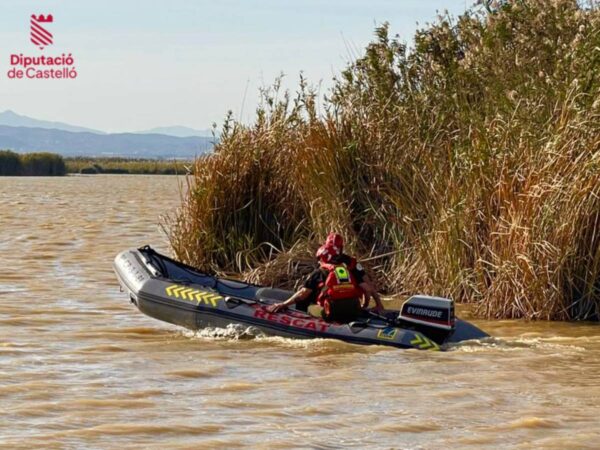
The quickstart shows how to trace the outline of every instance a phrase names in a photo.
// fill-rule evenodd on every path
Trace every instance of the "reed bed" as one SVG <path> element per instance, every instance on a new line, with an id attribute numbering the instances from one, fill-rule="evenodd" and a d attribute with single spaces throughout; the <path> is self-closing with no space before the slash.
<path id="1" fill-rule="evenodd" d="M 65 159 L 68 173 L 98 174 L 102 173 L 111 174 L 159 174 L 163 175 L 176 174 L 186 174 L 191 170 L 192 162 L 180 160 L 164 160 L 140 158 L 106 157 L 97 158 L 85 157 L 70 157 Z"/>
<path id="2" fill-rule="evenodd" d="M 21 154 L 8 150 L 0 150 L 0 176 L 61 176 L 66 174 L 66 168 L 64 160 L 60 155 L 52 153 L 44 152 L 27 153 Z"/>
<path id="3" fill-rule="evenodd" d="M 374 41 L 338 77 L 332 90 L 322 99 L 303 77 L 295 95 L 281 90 L 279 81 L 261 92 L 262 103 L 252 124 L 242 124 L 227 117 L 213 155 L 199 157 L 179 211 L 165 222 L 174 253 L 188 264 L 221 273 L 236 273 L 255 282 L 289 286 L 310 269 L 315 248 L 331 229 L 346 235 L 349 250 L 366 262 L 384 292 L 402 295 L 421 293 L 454 297 L 457 301 L 474 303 L 481 317 L 563 320 L 599 319 L 600 305 L 600 14 L 595 4 L 583 5 L 574 0 L 524 0 L 485 3 L 457 18 L 444 16 L 416 33 L 413 47 L 390 35 L 388 23 L 376 28 Z"/>

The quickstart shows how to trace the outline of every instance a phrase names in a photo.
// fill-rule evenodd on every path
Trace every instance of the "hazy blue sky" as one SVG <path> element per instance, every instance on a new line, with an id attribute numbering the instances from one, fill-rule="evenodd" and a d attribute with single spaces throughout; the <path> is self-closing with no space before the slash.
<path id="1" fill-rule="evenodd" d="M 393 32 L 409 42 L 417 26 L 434 19 L 438 10 L 460 15 L 472 1 L 458 0 L 252 0 L 194 1 L 190 0 L 146 1 L 120 0 L 52 0 L 48 1 L 0 0 L 0 111 L 11 109 L 19 113 L 46 120 L 56 120 L 108 131 L 132 131 L 159 126 L 182 125 L 206 129 L 214 121 L 220 122 L 228 109 L 232 109 L 238 119 L 251 120 L 257 102 L 259 86 L 271 83 L 280 72 L 286 73 L 288 87 L 295 87 L 301 69 L 313 84 L 322 82 L 325 90 L 333 76 L 343 69 L 353 52 L 360 52 L 372 37 L 375 25 L 389 20 Z M 10 54 L 58 55 L 73 53 L 79 75 L 76 80 L 8 80 Z M 33 14 L 54 14 L 54 23 L 49 26 L 54 35 L 54 45 L 41 51 L 29 42 L 29 16 Z"/>

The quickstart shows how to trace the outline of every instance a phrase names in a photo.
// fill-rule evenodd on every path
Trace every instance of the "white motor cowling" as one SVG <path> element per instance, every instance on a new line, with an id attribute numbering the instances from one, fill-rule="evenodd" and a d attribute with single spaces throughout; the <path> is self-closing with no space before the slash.
<path id="1" fill-rule="evenodd" d="M 417 295 L 409 298 L 402 306 L 399 316 L 400 320 L 418 325 L 434 328 L 441 330 L 450 331 L 454 329 L 455 323 L 454 302 L 449 299 L 437 297 Z"/>

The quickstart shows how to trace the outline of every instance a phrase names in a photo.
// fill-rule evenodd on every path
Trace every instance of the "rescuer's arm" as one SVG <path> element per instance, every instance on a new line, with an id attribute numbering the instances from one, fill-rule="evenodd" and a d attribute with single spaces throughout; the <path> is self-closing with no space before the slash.
<path id="1" fill-rule="evenodd" d="M 275 313 L 280 311 L 294 304 L 299 301 L 303 300 L 309 297 L 313 290 L 308 288 L 303 287 L 289 298 L 285 301 L 280 303 L 276 303 L 265 308 L 270 312 Z"/>
<path id="2" fill-rule="evenodd" d="M 364 274 L 362 282 L 359 285 L 365 294 L 365 303 L 363 306 L 364 308 L 368 307 L 370 298 L 374 298 L 376 305 L 375 310 L 380 312 L 384 310 L 383 304 L 380 296 L 367 274 Z"/>
<path id="3" fill-rule="evenodd" d="M 361 306 L 366 309 L 369 305 L 370 299 L 373 298 L 376 304 L 375 311 L 382 312 L 384 308 L 380 297 L 374 284 L 370 279 L 364 268 L 361 264 L 357 262 L 352 271 L 353 274 L 359 286 L 362 290 L 364 294 L 363 302 Z"/>

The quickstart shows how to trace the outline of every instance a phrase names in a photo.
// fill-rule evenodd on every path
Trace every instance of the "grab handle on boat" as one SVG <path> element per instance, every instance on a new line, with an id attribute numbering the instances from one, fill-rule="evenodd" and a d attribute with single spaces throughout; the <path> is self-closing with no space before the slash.
<path id="1" fill-rule="evenodd" d="M 248 299 L 237 297 L 230 296 L 226 296 L 224 299 L 227 306 L 228 305 L 229 307 L 230 303 L 232 308 L 241 305 L 239 304 L 253 305 L 258 303 L 268 305 L 270 305 L 270 303 L 264 302 L 260 300 L 256 299 Z"/>
<path id="2" fill-rule="evenodd" d="M 361 331 L 368 327 L 369 323 L 365 321 L 366 322 L 360 321 L 352 321 L 354 322 L 349 322 L 348 325 L 351 330 L 352 331 L 356 333 Z"/>

